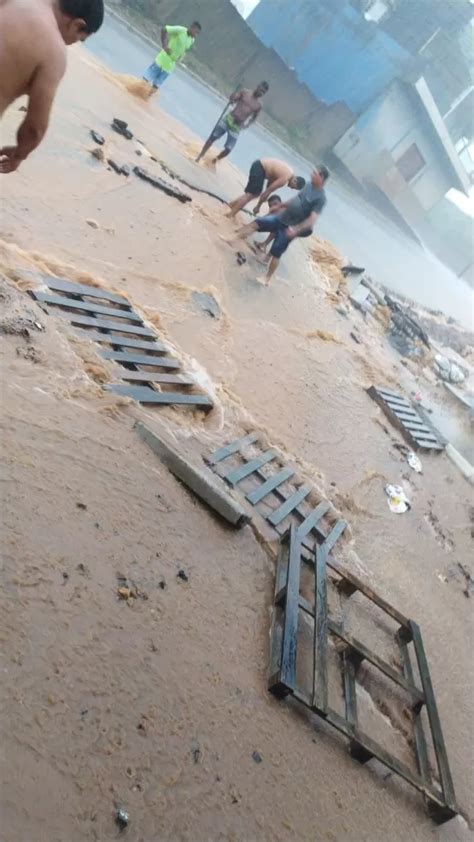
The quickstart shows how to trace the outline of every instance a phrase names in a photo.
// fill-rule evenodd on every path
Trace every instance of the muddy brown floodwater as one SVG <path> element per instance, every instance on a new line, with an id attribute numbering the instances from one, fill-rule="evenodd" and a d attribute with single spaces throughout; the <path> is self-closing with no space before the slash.
<path id="1" fill-rule="evenodd" d="M 103 842 L 119 837 L 113 815 L 120 805 L 131 818 L 123 837 L 133 842 L 310 840 L 340 842 L 454 841 L 472 839 L 472 613 L 456 563 L 471 564 L 472 490 L 444 455 L 423 456 L 423 475 L 412 473 L 398 447 L 401 440 L 364 391 L 371 383 L 429 389 L 416 368 L 406 371 L 384 337 L 382 325 L 351 310 L 348 319 L 338 314 L 329 245 L 319 243 L 318 261 L 311 260 L 307 244 L 295 243 L 270 289 L 255 283 L 258 266 L 250 249 L 243 267 L 223 239 L 233 231 L 218 201 L 192 190 L 192 203 L 181 204 L 131 175 L 121 177 L 91 155 L 90 128 L 106 136 L 106 156 L 169 179 L 141 146 L 110 131 L 111 118 L 122 117 L 150 153 L 193 185 L 238 194 L 245 177 L 229 162 L 216 172 L 191 162 L 197 140 L 169 117 L 152 118 L 147 103 L 79 51 L 73 53 L 46 142 L 16 175 L 3 179 L 0 260 L 1 285 L 3 553 L 1 815 L 4 842 Z M 178 484 L 141 442 L 133 428 L 137 418 L 159 426 L 200 455 L 253 428 L 282 451 L 351 524 L 339 551 L 342 560 L 423 629 L 462 816 L 438 829 L 428 820 L 418 795 L 392 775 L 355 764 L 337 735 L 290 704 L 276 701 L 266 691 L 270 611 L 274 582 L 273 551 L 248 526 L 237 534 L 224 527 Z M 87 339 L 79 338 L 62 318 L 45 314 L 24 291 L 41 285 L 45 273 L 125 293 L 143 317 L 164 336 L 216 402 L 208 416 L 174 409 L 149 410 L 103 391 L 113 371 Z M 385 706 L 362 675 L 358 701 L 365 727 L 405 757 L 409 747 L 406 722 Z M 394 516 L 386 505 L 384 482 L 403 483 L 413 507 L 407 515 Z M 194 292 L 212 293 L 222 313 L 215 319 L 196 305 Z M 15 105 L 5 117 L 5 137 L 14 130 L 20 116 Z M 125 580 L 135 596 L 119 597 Z M 355 329 L 363 340 L 357 346 L 350 335 Z"/>

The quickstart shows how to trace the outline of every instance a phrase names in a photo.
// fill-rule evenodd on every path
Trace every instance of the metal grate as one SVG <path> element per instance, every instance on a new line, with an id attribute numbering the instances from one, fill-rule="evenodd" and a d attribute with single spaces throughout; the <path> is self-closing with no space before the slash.
<path id="1" fill-rule="evenodd" d="M 329 557 L 329 551 L 324 544 L 316 547 L 314 562 L 314 605 L 301 596 L 301 566 L 305 559 L 302 550 L 303 533 L 292 526 L 282 538 L 277 565 L 271 636 L 271 662 L 268 688 L 279 699 L 291 695 L 349 738 L 350 754 L 362 764 L 374 757 L 422 793 L 425 797 L 430 815 L 438 825 L 446 822 L 458 813 L 449 765 L 423 642 L 418 625 L 401 614 L 368 586 Z M 358 722 L 356 683 L 358 669 L 363 661 L 367 661 L 408 693 L 413 724 L 414 744 L 418 774 L 390 753 L 361 729 Z M 400 654 L 402 671 L 396 669 L 347 632 L 330 615 L 328 605 L 328 566 L 335 575 L 337 589 L 348 598 L 358 591 L 392 618 L 399 626 L 395 638 Z M 312 691 L 301 687 L 297 677 L 297 658 L 301 632 L 300 611 L 310 616 L 313 624 L 312 657 Z M 341 677 L 344 691 L 345 715 L 341 715 L 330 707 L 328 688 L 328 651 L 330 639 L 336 639 Z M 426 738 L 421 716 L 422 707 L 426 707 L 439 775 L 440 788 L 434 783 L 430 768 Z M 418 687 L 414 678 L 410 649 L 414 651 L 422 687 Z"/>
<path id="2" fill-rule="evenodd" d="M 402 396 L 384 387 L 376 387 L 372 386 L 367 391 L 370 397 L 377 402 L 392 423 L 401 432 L 408 443 L 415 449 L 439 451 L 443 450 L 445 445 L 436 429 L 413 408 L 412 404 Z"/>
<path id="3" fill-rule="evenodd" d="M 181 363 L 169 355 L 167 346 L 160 341 L 154 331 L 147 327 L 125 297 L 98 287 L 74 283 L 58 278 L 43 276 L 50 291 L 30 291 L 31 296 L 44 306 L 58 308 L 58 312 L 62 315 L 86 337 L 96 342 L 110 347 L 101 350 L 101 356 L 118 364 L 114 372 L 117 379 L 125 382 L 112 383 L 104 388 L 114 393 L 129 397 L 143 404 L 172 405 L 182 405 L 209 410 L 214 405 L 209 396 L 188 390 L 196 385 L 191 377 L 181 374 Z M 168 391 L 162 391 L 159 384 L 167 384 Z"/>
<path id="4" fill-rule="evenodd" d="M 316 544 L 324 542 L 328 550 L 333 547 L 348 525 L 345 520 L 339 519 L 332 523 L 328 520 L 331 510 L 330 502 L 323 500 L 315 508 L 308 500 L 313 490 L 312 486 L 297 481 L 295 468 L 280 463 L 277 453 L 271 449 L 263 451 L 259 443 L 259 434 L 251 433 L 244 437 L 230 443 L 214 452 L 204 460 L 212 469 L 232 487 L 238 487 L 245 498 L 266 521 L 273 530 L 277 540 L 287 529 L 292 522 L 303 536 L 303 548 L 310 554 L 314 552 Z"/>

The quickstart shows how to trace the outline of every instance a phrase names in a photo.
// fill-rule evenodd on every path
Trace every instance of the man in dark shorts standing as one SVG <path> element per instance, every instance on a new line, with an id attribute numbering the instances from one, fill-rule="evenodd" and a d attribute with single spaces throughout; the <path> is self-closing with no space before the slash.
<path id="1" fill-rule="evenodd" d="M 229 203 L 230 210 L 227 215 L 232 218 L 251 201 L 258 198 L 254 211 L 255 216 L 259 212 L 261 207 L 274 191 L 286 185 L 294 190 L 301 190 L 305 185 L 305 179 L 300 176 L 295 176 L 291 168 L 283 162 L 276 159 L 261 159 L 254 162 L 250 168 L 248 182 L 244 194 Z M 266 189 L 264 189 L 266 181 Z"/>
<path id="2" fill-rule="evenodd" d="M 237 236 L 242 239 L 257 231 L 274 233 L 275 237 L 270 252 L 271 257 L 264 283 L 268 284 L 277 268 L 281 257 L 293 239 L 300 237 L 310 236 L 312 232 L 317 219 L 326 204 L 326 198 L 324 186 L 329 176 L 329 170 L 323 165 L 318 165 L 312 174 L 311 179 L 295 198 L 281 204 L 278 209 L 268 216 L 261 217 L 240 229 Z"/>
<path id="3" fill-rule="evenodd" d="M 227 134 L 224 150 L 214 159 L 214 163 L 228 156 L 237 142 L 240 131 L 247 128 L 255 122 L 261 110 L 261 97 L 268 91 L 269 87 L 267 81 L 262 81 L 253 92 L 248 89 L 243 89 L 233 94 L 230 98 L 230 103 L 235 104 L 235 108 L 226 116 L 221 117 L 197 157 L 196 162 L 200 161 L 216 140 Z"/>

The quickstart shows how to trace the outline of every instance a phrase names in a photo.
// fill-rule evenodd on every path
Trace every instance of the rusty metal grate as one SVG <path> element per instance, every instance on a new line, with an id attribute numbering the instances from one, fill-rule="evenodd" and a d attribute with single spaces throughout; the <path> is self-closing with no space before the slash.
<path id="1" fill-rule="evenodd" d="M 316 543 L 324 543 L 329 552 L 348 526 L 347 522 L 342 519 L 330 520 L 331 506 L 327 500 L 323 500 L 315 506 L 309 502 L 314 491 L 311 484 L 299 480 L 295 468 L 282 464 L 276 451 L 269 449 L 264 451 L 259 445 L 259 433 L 251 433 L 240 439 L 236 440 L 217 450 L 204 460 L 229 485 L 238 489 L 273 531 L 275 539 L 279 539 L 292 522 L 304 534 L 303 545 L 305 551 L 310 554 L 314 552 Z"/>
<path id="2" fill-rule="evenodd" d="M 98 287 L 74 283 L 58 278 L 43 276 L 49 292 L 30 291 L 31 296 L 43 306 L 57 308 L 62 315 L 87 338 L 109 347 L 101 351 L 101 356 L 118 364 L 113 374 L 122 382 L 109 384 L 105 388 L 110 391 L 131 398 L 143 404 L 158 405 L 182 405 L 210 410 L 214 404 L 209 396 L 189 390 L 197 385 L 192 378 L 182 373 L 180 361 L 170 356 L 168 347 L 158 340 L 156 333 L 145 325 L 141 317 L 135 312 L 126 297 Z M 159 384 L 165 384 L 170 391 L 163 391 Z"/>
<path id="3" fill-rule="evenodd" d="M 384 387 L 376 387 L 372 386 L 366 391 L 369 395 L 380 407 L 395 427 L 399 430 L 410 445 L 415 449 L 439 451 L 443 450 L 445 446 L 438 431 L 432 426 L 426 418 L 422 418 L 419 412 L 415 410 L 411 403 L 402 396 Z"/>
<path id="4" fill-rule="evenodd" d="M 446 822 L 458 813 L 451 774 L 422 637 L 418 625 L 390 605 L 367 585 L 331 558 L 325 544 L 316 546 L 314 561 L 313 602 L 301 596 L 302 563 L 305 559 L 302 550 L 303 532 L 292 526 L 282 537 L 277 565 L 271 636 L 271 661 L 268 688 L 279 699 L 291 695 L 348 737 L 350 754 L 362 764 L 375 758 L 418 790 L 424 795 L 430 815 L 438 825 Z M 410 702 L 417 773 L 364 732 L 360 726 L 358 717 L 356 683 L 358 669 L 365 660 L 406 692 Z M 398 629 L 394 637 L 400 654 L 401 670 L 397 669 L 350 634 L 330 614 L 328 596 L 328 567 L 332 575 L 330 581 L 348 599 L 358 591 L 396 622 Z M 297 661 L 301 635 L 300 612 L 310 617 L 313 628 L 311 661 L 312 665 L 311 689 L 302 687 L 297 672 Z M 345 714 L 341 715 L 329 705 L 328 680 L 328 647 L 334 639 L 337 644 L 336 649 L 343 689 Z M 430 765 L 426 736 L 422 718 L 423 707 L 426 711 L 439 775 L 439 787 L 434 780 Z M 415 655 L 421 688 L 415 679 L 410 649 Z"/>

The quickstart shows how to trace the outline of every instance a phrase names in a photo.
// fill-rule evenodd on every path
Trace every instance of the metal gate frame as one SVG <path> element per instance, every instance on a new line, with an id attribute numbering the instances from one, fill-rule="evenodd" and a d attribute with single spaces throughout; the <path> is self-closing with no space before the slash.
<path id="1" fill-rule="evenodd" d="M 304 533 L 293 525 L 282 538 L 277 562 L 275 592 L 271 633 L 271 662 L 268 689 L 279 698 L 292 696 L 349 738 L 350 755 L 362 764 L 374 757 L 422 793 L 430 816 L 439 825 L 458 815 L 453 784 L 427 660 L 419 626 L 390 605 L 363 582 L 331 558 L 324 543 L 316 547 L 314 561 L 314 607 L 300 595 L 300 572 L 303 561 L 302 542 Z M 418 770 L 418 775 L 362 731 L 358 724 L 356 688 L 357 669 L 365 659 L 410 694 L 413 715 L 415 752 Z M 347 632 L 329 616 L 327 596 L 327 567 L 338 575 L 337 589 L 348 598 L 358 590 L 399 624 L 395 637 L 399 647 L 403 673 L 396 669 Z M 296 670 L 298 641 L 298 614 L 301 609 L 314 620 L 312 694 L 297 686 Z M 345 717 L 332 710 L 328 703 L 328 647 L 329 635 L 336 637 L 344 646 L 341 656 L 341 672 L 345 703 Z M 440 791 L 433 781 L 429 764 L 427 744 L 421 714 L 422 706 L 426 706 L 441 786 Z M 412 643 L 423 689 L 415 685 L 410 651 Z"/>

